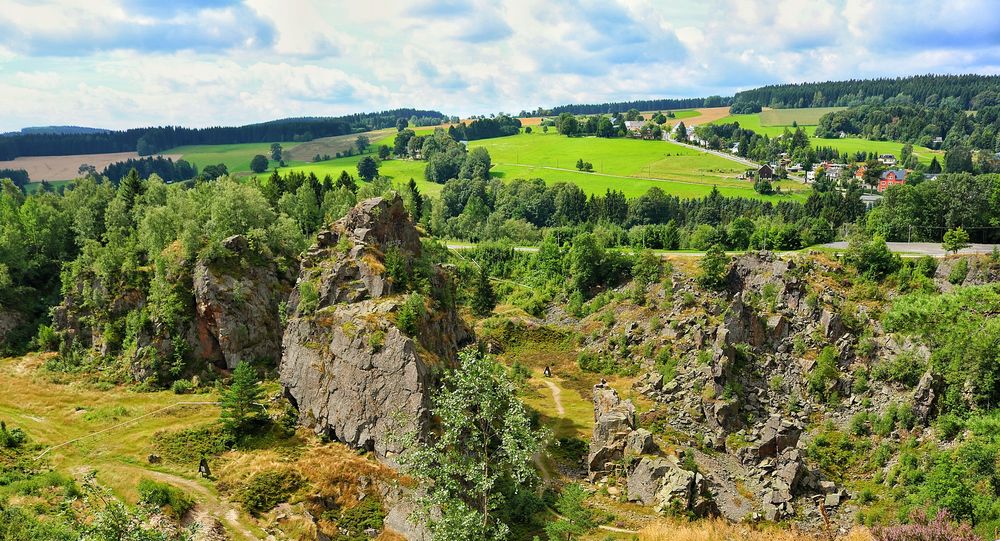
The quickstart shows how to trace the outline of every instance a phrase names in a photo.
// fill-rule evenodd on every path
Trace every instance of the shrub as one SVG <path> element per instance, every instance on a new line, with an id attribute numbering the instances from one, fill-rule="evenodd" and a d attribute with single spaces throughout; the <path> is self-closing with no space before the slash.
<path id="1" fill-rule="evenodd" d="M 382 503 L 374 497 L 368 497 L 352 507 L 341 510 L 340 517 L 336 520 L 337 528 L 337 534 L 333 537 L 333 541 L 363 541 L 369 539 L 366 529 L 382 530 L 386 513 Z"/>
<path id="2" fill-rule="evenodd" d="M 965 281 L 969 271 L 968 259 L 963 258 L 958 260 L 951 269 L 948 276 L 948 281 L 954 285 L 959 285 Z"/>
<path id="3" fill-rule="evenodd" d="M 290 471 L 269 470 L 254 474 L 239 491 L 238 498 L 248 512 L 255 516 L 259 515 L 288 500 L 291 495 L 302 486 L 303 480 L 297 473 Z"/>
<path id="4" fill-rule="evenodd" d="M 951 441 L 960 433 L 964 430 L 964 423 L 962 419 L 953 413 L 946 413 L 939 416 L 935 425 L 939 438 L 944 441 Z"/>
<path id="5" fill-rule="evenodd" d="M 175 380 L 171 386 L 171 390 L 176 394 L 187 394 L 192 392 L 194 387 L 190 380 Z"/>
<path id="6" fill-rule="evenodd" d="M 319 300 L 319 293 L 314 283 L 308 281 L 300 282 L 299 289 L 300 298 L 299 303 L 299 313 L 306 315 L 311 314 L 318 308 Z"/>
<path id="7" fill-rule="evenodd" d="M 968 525 L 952 522 L 947 511 L 941 509 L 933 519 L 929 519 L 924 511 L 918 510 L 911 515 L 911 523 L 872 528 L 872 534 L 876 541 L 982 541 L 980 537 L 976 535 Z"/>
<path id="8" fill-rule="evenodd" d="M 916 386 L 926 369 L 926 363 L 919 359 L 916 353 L 912 351 L 904 351 L 897 355 L 884 360 L 873 367 L 871 375 L 876 380 L 899 384 L 909 387 Z"/>
<path id="9" fill-rule="evenodd" d="M 423 319 L 425 311 L 425 302 L 423 296 L 417 293 L 410 294 L 405 302 L 401 307 L 396 318 L 396 322 L 400 329 L 403 333 L 412 337 L 417 335 L 419 322 Z"/>
<path id="10" fill-rule="evenodd" d="M 385 334 L 384 330 L 378 329 L 373 331 L 368 337 L 368 344 L 372 351 L 375 352 L 379 352 L 384 344 Z"/>
<path id="11" fill-rule="evenodd" d="M 829 398 L 832 396 L 831 387 L 836 381 L 839 376 L 839 371 L 837 365 L 837 350 L 832 346 L 827 346 L 822 351 L 808 378 L 808 384 L 809 390 L 818 396 L 825 398 Z"/>
<path id="12" fill-rule="evenodd" d="M 138 485 L 138 490 L 141 504 L 164 510 L 167 514 L 179 519 L 194 507 L 194 500 L 181 490 L 168 484 L 158 482 L 148 479 L 141 479 Z"/>
<path id="13" fill-rule="evenodd" d="M 182 463 L 196 463 L 204 456 L 217 456 L 228 450 L 230 443 L 220 424 L 210 424 L 204 426 L 175 431 L 161 431 L 154 434 L 153 439 L 154 450 L 164 459 Z"/>

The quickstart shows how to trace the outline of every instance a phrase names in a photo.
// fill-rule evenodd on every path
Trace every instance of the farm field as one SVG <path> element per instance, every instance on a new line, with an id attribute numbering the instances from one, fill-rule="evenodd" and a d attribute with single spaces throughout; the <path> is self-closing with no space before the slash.
<path id="1" fill-rule="evenodd" d="M 801 126 L 813 126 L 818 125 L 819 119 L 824 115 L 829 113 L 846 109 L 846 107 L 819 107 L 815 108 L 779 109 L 766 109 L 759 113 L 761 126 L 791 126 L 793 122 Z"/>
<path id="2" fill-rule="evenodd" d="M 378 140 L 383 140 L 388 136 L 392 136 L 396 131 L 394 127 L 380 130 L 372 131 L 361 134 L 351 134 L 321 138 L 299 144 L 284 150 L 284 155 L 286 163 L 290 161 L 309 162 L 318 154 L 334 156 L 339 153 L 353 147 L 358 136 L 363 135 L 367 136 L 372 143 Z"/>
<path id="3" fill-rule="evenodd" d="M 82 164 L 93 165 L 99 172 L 112 163 L 140 157 L 136 152 L 89 154 L 61 156 L 40 156 L 22 157 L 7 161 L 0 161 L 0 169 L 22 169 L 27 171 L 32 183 L 37 183 L 43 180 L 54 181 L 63 181 L 77 178 L 79 169 Z M 165 151 L 162 156 L 176 160 L 181 156 L 171 151 Z"/>
<path id="4" fill-rule="evenodd" d="M 519 178 L 540 178 L 548 182 L 572 182 L 588 193 L 602 194 L 609 189 L 621 190 L 630 197 L 642 195 L 651 187 L 658 187 L 668 193 L 686 198 L 704 197 L 716 185 L 724 195 L 763 198 L 789 197 L 788 195 L 764 197 L 754 192 L 751 184 L 733 178 L 746 168 L 736 162 L 662 141 L 644 141 L 629 139 L 569 138 L 553 133 L 534 133 L 470 142 L 469 147 L 483 146 L 489 151 L 494 165 L 491 173 L 504 181 Z M 394 182 L 404 182 L 413 177 L 423 193 L 435 195 L 441 191 L 441 185 L 423 180 L 425 162 L 393 159 L 382 162 L 380 174 L 392 178 Z M 321 177 L 328 174 L 335 177 L 344 169 L 354 175 L 361 155 L 315 163 L 298 165 L 284 169 L 311 172 Z M 575 170 L 575 162 L 581 158 L 594 164 L 595 172 L 586 173 Z M 779 184 L 783 190 L 803 190 L 804 186 L 794 181 L 786 181 Z M 375 143 L 392 144 L 391 136 Z"/>

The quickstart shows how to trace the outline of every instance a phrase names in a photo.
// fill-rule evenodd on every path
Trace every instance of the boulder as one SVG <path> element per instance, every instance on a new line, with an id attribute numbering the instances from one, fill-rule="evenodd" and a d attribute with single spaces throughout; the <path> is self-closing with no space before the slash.
<path id="1" fill-rule="evenodd" d="M 760 442 L 757 446 L 757 457 L 762 458 L 769 457 L 773 458 L 786 449 L 795 447 L 803 429 L 790 420 L 783 420 L 779 415 L 773 415 L 767 421 L 761 431 L 760 436 Z"/>
<path id="2" fill-rule="evenodd" d="M 654 506 L 658 512 L 677 511 L 693 512 L 699 515 L 710 514 L 714 509 L 707 481 L 701 474 L 683 469 L 672 459 L 643 457 L 627 478 L 627 498 L 632 501 Z"/>
<path id="3" fill-rule="evenodd" d="M 390 200 L 374 198 L 362 202 L 318 237 L 317 243 L 304 259 L 296 287 L 289 299 L 290 316 L 283 337 L 283 351 L 279 373 L 286 395 L 298 409 L 300 422 L 320 433 L 352 446 L 373 451 L 377 457 L 392 463 L 392 457 L 404 450 L 403 442 L 408 435 L 425 436 L 429 419 L 429 396 L 434 383 L 433 366 L 454 366 L 459 346 L 471 337 L 451 303 L 444 299 L 435 300 L 436 310 L 429 308 L 417 323 L 419 340 L 396 327 L 393 315 L 407 299 L 401 295 L 393 295 L 394 285 L 385 268 L 385 254 L 392 249 L 405 264 L 414 264 L 420 253 L 419 237 L 398 196 Z M 446 271 L 433 268 L 430 278 L 432 291 L 447 291 L 452 287 Z M 317 296 L 308 305 L 301 303 L 304 282 L 310 282 Z"/>
<path id="4" fill-rule="evenodd" d="M 637 455 L 654 453 L 658 450 L 654 441 L 652 433 L 645 429 L 640 428 L 629 433 L 626 439 L 626 452 Z"/>
<path id="5" fill-rule="evenodd" d="M 840 316 L 827 309 L 823 309 L 820 319 L 820 327 L 822 332 L 825 337 L 831 340 L 836 340 L 845 334 L 846 331 Z"/>

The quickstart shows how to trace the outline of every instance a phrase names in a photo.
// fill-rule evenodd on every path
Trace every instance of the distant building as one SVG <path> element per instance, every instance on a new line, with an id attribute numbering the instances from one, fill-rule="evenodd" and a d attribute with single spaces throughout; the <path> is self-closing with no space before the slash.
<path id="1" fill-rule="evenodd" d="M 631 121 L 625 120 L 625 126 L 626 130 L 630 132 L 639 132 L 645 123 L 644 121 Z"/>
<path id="2" fill-rule="evenodd" d="M 772 167 L 768 164 L 763 164 L 757 171 L 757 176 L 762 179 L 772 179 L 774 176 L 774 171 Z"/>
<path id="3" fill-rule="evenodd" d="M 890 167 L 896 164 L 897 161 L 895 156 L 892 154 L 880 154 L 878 160 L 883 164 Z"/>
<path id="4" fill-rule="evenodd" d="M 806 182 L 813 182 L 815 181 L 816 173 L 815 171 L 807 171 L 806 174 Z"/>
<path id="5" fill-rule="evenodd" d="M 891 186 L 896 185 L 901 185 L 905 184 L 906 174 L 906 170 L 886 170 L 881 176 L 877 189 L 878 192 L 883 192 Z"/>
<path id="6" fill-rule="evenodd" d="M 866 210 L 871 210 L 877 203 L 881 201 L 882 197 L 881 195 L 871 194 L 862 194 L 860 197 L 861 202 L 865 205 Z"/>

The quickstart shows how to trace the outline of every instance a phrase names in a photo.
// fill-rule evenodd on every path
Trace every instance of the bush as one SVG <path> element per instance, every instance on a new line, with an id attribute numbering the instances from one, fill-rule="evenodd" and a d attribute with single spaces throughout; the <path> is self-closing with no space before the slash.
<path id="1" fill-rule="evenodd" d="M 291 495 L 303 485 L 303 479 L 297 473 L 290 471 L 269 470 L 254 474 L 239 491 L 238 498 L 248 512 L 255 516 L 259 515 L 272 509 L 279 504 L 287 501 Z"/>
<path id="2" fill-rule="evenodd" d="M 969 268 L 968 260 L 964 258 L 958 260 L 951 269 L 948 276 L 948 281 L 954 285 L 959 285 L 964 282 L 968 274 Z"/>
<path id="3" fill-rule="evenodd" d="M 951 441 L 964 430 L 964 423 L 962 419 L 953 413 L 946 413 L 939 416 L 935 425 L 939 438 L 943 441 Z"/>
<path id="4" fill-rule="evenodd" d="M 188 380 L 175 380 L 171 386 L 171 390 L 176 394 L 188 394 L 192 392 L 194 388 L 193 384 Z"/>
<path id="5" fill-rule="evenodd" d="M 952 522 L 947 511 L 941 509 L 934 519 L 928 519 L 924 511 L 915 511 L 911 516 L 911 523 L 882 527 L 876 527 L 871 530 L 875 541 L 982 541 L 980 537 L 976 535 L 968 525 Z"/>
<path id="6" fill-rule="evenodd" d="M 837 380 L 839 376 L 839 371 L 837 365 L 837 350 L 832 346 L 827 346 L 822 351 L 808 377 L 808 384 L 809 390 L 818 396 L 829 399 L 832 395 L 832 386 Z"/>
<path id="7" fill-rule="evenodd" d="M 220 425 L 216 424 L 209 424 L 204 426 L 175 431 L 164 431 L 156 432 L 153 437 L 153 445 L 155 452 L 165 459 L 180 463 L 195 464 L 204 456 L 217 456 L 227 451 L 231 443 Z"/>
<path id="8" fill-rule="evenodd" d="M 158 482 L 148 479 L 141 479 L 138 485 L 138 490 L 141 503 L 151 507 L 162 509 L 169 515 L 179 519 L 194 507 L 195 501 L 181 490 L 168 484 Z"/>
<path id="9" fill-rule="evenodd" d="M 419 322 L 423 319 L 425 310 L 425 302 L 423 296 L 417 293 L 410 294 L 406 301 L 400 308 L 396 318 L 396 322 L 401 331 L 405 334 L 412 337 L 417 336 Z"/>
<path id="10" fill-rule="evenodd" d="M 319 293 L 314 283 L 307 281 L 305 281 L 299 284 L 299 313 L 305 315 L 312 314 L 318 308 L 319 300 Z"/>
<path id="11" fill-rule="evenodd" d="M 876 380 L 900 384 L 910 388 L 917 385 L 926 368 L 926 363 L 919 359 L 916 353 L 911 351 L 905 351 L 893 357 L 884 360 L 873 367 L 871 375 Z"/>
<path id="12" fill-rule="evenodd" d="M 336 520 L 337 528 L 337 534 L 331 539 L 335 541 L 363 541 L 369 539 L 366 529 L 382 530 L 386 513 L 382 503 L 373 497 L 368 497 L 352 507 L 341 510 L 340 517 Z"/>

